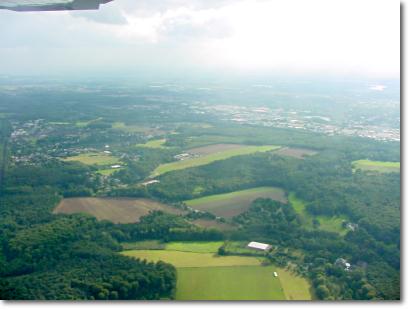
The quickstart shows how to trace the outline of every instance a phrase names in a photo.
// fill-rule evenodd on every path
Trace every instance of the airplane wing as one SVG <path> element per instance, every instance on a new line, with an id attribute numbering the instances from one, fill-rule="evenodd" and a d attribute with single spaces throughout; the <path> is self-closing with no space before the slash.
<path id="1" fill-rule="evenodd" d="M 0 0 L 0 9 L 4 9 L 16 11 L 50 11 L 73 10 L 94 10 L 99 9 L 100 4 L 105 4 L 114 0 Z"/>

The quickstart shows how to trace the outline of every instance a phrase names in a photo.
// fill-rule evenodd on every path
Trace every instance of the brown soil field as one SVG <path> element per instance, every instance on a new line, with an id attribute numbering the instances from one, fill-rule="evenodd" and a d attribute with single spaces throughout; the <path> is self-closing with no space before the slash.
<path id="1" fill-rule="evenodd" d="M 193 148 L 186 151 L 188 153 L 196 155 L 206 155 L 213 154 L 218 152 L 242 148 L 244 146 L 240 144 L 214 144 L 210 145 L 201 147 Z"/>
<path id="2" fill-rule="evenodd" d="M 81 213 L 89 214 L 95 217 L 99 220 L 107 220 L 116 223 L 134 223 L 139 221 L 140 217 L 148 214 L 152 210 L 162 210 L 162 211 L 174 214 L 179 214 L 183 212 L 170 206 L 148 199 L 116 198 L 88 198 L 71 198 L 63 199 L 53 212 L 54 213 L 62 213 L 66 214 Z"/>
<path id="3" fill-rule="evenodd" d="M 274 154 L 275 154 L 292 157 L 299 159 L 304 159 L 304 157 L 308 156 L 312 156 L 316 154 L 317 154 L 317 152 L 312 150 L 299 148 L 292 148 L 284 147 L 274 152 Z"/>

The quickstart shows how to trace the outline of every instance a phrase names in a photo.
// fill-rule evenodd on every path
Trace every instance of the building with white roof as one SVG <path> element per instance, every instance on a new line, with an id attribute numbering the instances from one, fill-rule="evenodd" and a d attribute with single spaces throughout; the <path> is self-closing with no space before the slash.
<path id="1" fill-rule="evenodd" d="M 248 248 L 257 250 L 266 251 L 270 250 L 272 247 L 271 245 L 257 242 L 253 241 L 247 245 Z"/>

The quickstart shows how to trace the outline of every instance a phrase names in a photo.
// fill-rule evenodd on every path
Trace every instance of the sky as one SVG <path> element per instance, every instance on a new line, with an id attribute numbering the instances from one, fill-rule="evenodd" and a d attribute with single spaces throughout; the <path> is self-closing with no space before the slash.
<path id="1" fill-rule="evenodd" d="M 0 74 L 40 75 L 97 73 L 106 74 L 149 74 L 154 72 L 158 75 L 177 74 L 229 74 L 316 75 L 365 76 L 377 78 L 400 78 L 400 2 L 393 0 L 116 0 L 101 6 L 99 11 L 53 12 L 16 12 L 0 10 Z"/>

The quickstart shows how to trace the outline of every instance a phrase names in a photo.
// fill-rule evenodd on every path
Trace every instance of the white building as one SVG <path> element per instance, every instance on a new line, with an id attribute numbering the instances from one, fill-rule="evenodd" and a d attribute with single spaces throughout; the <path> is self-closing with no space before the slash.
<path id="1" fill-rule="evenodd" d="M 257 250 L 266 251 L 270 250 L 272 247 L 271 245 L 257 242 L 253 241 L 247 245 L 248 248 Z"/>

